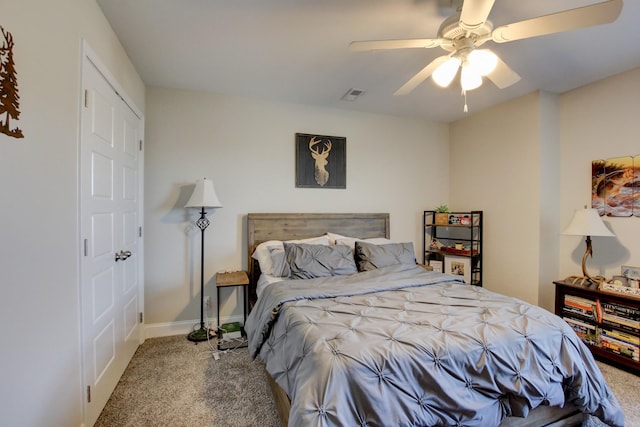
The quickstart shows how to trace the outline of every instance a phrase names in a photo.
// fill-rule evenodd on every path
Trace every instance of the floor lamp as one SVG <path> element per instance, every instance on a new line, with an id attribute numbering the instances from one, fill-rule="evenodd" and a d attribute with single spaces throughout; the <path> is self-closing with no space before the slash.
<path id="1" fill-rule="evenodd" d="M 607 280 L 601 276 L 594 276 L 589 275 L 586 269 L 586 261 L 588 256 L 592 256 L 592 247 L 591 236 L 615 236 L 606 226 L 599 215 L 597 209 L 590 209 L 585 206 L 585 209 L 577 209 L 570 224 L 562 233 L 564 235 L 577 235 L 586 237 L 586 250 L 582 260 L 582 270 L 583 276 L 570 276 L 564 280 L 571 280 L 574 284 L 579 282 L 582 285 L 600 284 Z"/>
<path id="2" fill-rule="evenodd" d="M 200 298 L 200 327 L 192 331 L 188 336 L 188 340 L 195 342 L 205 341 L 214 336 L 210 332 L 208 327 L 205 327 L 204 320 L 204 246 L 205 229 L 211 224 L 206 216 L 205 208 L 220 208 L 222 206 L 216 194 L 212 181 L 205 178 L 196 182 L 195 188 L 189 200 L 184 208 L 201 208 L 200 217 L 195 224 L 201 229 L 201 275 Z"/>

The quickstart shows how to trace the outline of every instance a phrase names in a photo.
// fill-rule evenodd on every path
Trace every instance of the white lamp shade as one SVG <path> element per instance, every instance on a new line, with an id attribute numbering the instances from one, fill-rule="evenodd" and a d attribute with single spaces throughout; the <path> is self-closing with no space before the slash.
<path id="1" fill-rule="evenodd" d="M 442 87 L 448 87 L 456 75 L 461 62 L 457 57 L 451 57 L 446 61 L 438 66 L 432 75 L 433 81 L 438 85 Z"/>
<path id="2" fill-rule="evenodd" d="M 468 91 L 478 88 L 482 83 L 482 78 L 473 67 L 471 67 L 465 64 L 462 68 L 461 75 L 461 86 L 463 90 Z"/>
<path id="3" fill-rule="evenodd" d="M 494 53 L 489 50 L 483 49 L 478 50 L 474 50 L 469 54 L 468 59 L 469 66 L 473 67 L 480 76 L 485 76 L 490 73 L 496 68 L 497 62 L 497 57 Z"/>
<path id="4" fill-rule="evenodd" d="M 606 226 L 599 215 L 597 209 L 577 209 L 570 224 L 562 233 L 564 235 L 595 236 L 615 236 Z"/>
<path id="5" fill-rule="evenodd" d="M 203 207 L 218 208 L 222 206 L 216 194 L 213 183 L 212 181 L 205 178 L 197 181 L 193 192 L 185 207 L 187 208 L 192 207 L 196 207 L 198 208 Z"/>

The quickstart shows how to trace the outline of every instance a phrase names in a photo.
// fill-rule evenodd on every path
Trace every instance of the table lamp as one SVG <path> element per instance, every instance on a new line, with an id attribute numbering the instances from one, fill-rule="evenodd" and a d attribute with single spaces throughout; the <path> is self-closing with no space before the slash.
<path id="1" fill-rule="evenodd" d="M 571 235 L 586 236 L 586 248 L 585 253 L 582 259 L 582 270 L 583 276 L 571 276 L 564 280 L 572 280 L 574 284 L 580 282 L 581 285 L 599 284 L 607 280 L 601 276 L 594 276 L 589 275 L 586 269 L 586 261 L 588 256 L 592 256 L 593 251 L 592 246 L 591 236 L 615 236 L 606 226 L 599 215 L 597 209 L 587 208 L 585 205 L 585 208 L 576 210 L 573 218 L 570 224 L 562 233 L 564 235 Z"/>

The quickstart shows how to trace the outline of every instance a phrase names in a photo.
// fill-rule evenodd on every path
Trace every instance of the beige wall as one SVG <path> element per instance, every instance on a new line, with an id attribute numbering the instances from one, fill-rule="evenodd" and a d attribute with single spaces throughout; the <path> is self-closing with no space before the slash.
<path id="1" fill-rule="evenodd" d="M 451 124 L 451 182 L 450 193 L 451 207 L 455 210 L 479 209 L 485 211 L 484 226 L 484 286 L 489 289 L 537 303 L 537 275 L 539 235 L 540 149 L 540 98 L 538 94 L 530 94 Z"/>
<path id="2" fill-rule="evenodd" d="M 421 251 L 422 241 L 421 229 L 422 211 L 448 201 L 448 125 L 423 121 L 226 96 L 149 87 L 147 94 L 146 192 L 145 239 L 146 260 L 145 285 L 146 322 L 157 326 L 162 323 L 185 321 L 189 329 L 199 316 L 199 286 L 200 232 L 188 226 L 198 213 L 183 208 L 195 180 L 203 176 L 213 179 L 223 207 L 210 215 L 213 224 L 206 230 L 206 295 L 211 295 L 215 307 L 215 288 L 212 281 L 216 271 L 242 269 L 247 266 L 245 216 L 248 212 L 389 212 L 391 216 L 391 235 L 394 240 L 414 242 L 417 254 Z M 297 131 L 347 137 L 347 189 L 295 189 L 294 135 Z M 231 298 L 223 309 L 223 316 L 241 314 L 239 300 Z M 215 310 L 209 310 L 208 315 L 215 316 Z"/>
<path id="3" fill-rule="evenodd" d="M 580 264 L 585 247 L 583 238 L 559 235 L 571 220 L 574 210 L 590 203 L 591 160 L 640 153 L 638 141 L 639 128 L 640 70 L 636 69 L 560 95 L 536 93 L 516 99 L 451 124 L 451 172 L 450 201 L 455 209 L 485 209 L 485 283 L 487 288 L 523 299 L 551 310 L 554 302 L 552 280 L 581 272 Z M 640 218 L 604 218 L 618 238 L 594 237 L 594 257 L 587 262 L 589 273 L 609 276 L 619 274 L 621 265 L 640 266 Z"/>
<path id="4" fill-rule="evenodd" d="M 591 160 L 640 154 L 640 68 L 592 84 L 563 95 L 560 105 L 561 130 L 560 134 L 562 166 L 561 171 L 560 190 L 562 195 L 560 207 L 560 223 L 563 228 L 569 224 L 575 210 L 590 202 Z M 614 274 L 620 274 L 620 265 L 640 266 L 640 217 L 624 218 L 605 217 L 604 221 L 617 237 L 593 237 L 593 258 L 586 263 L 590 275 L 603 274 L 609 277 Z M 585 248 L 584 239 L 574 236 L 561 236 L 560 241 L 560 277 L 581 273 L 580 265 Z"/>
<path id="5" fill-rule="evenodd" d="M 0 133 L 0 194 L 2 210 L 0 269 L 2 273 L 0 292 L 0 334 L 3 344 L 0 353 L 0 424 L 9 426 L 79 426 L 82 422 L 82 394 L 80 344 L 78 266 L 79 253 L 78 222 L 78 152 L 81 52 L 82 40 L 86 39 L 134 101 L 139 109 L 144 109 L 144 86 L 94 0 L 21 0 L 0 2 L 0 25 L 13 35 L 21 115 L 13 124 L 23 130 L 25 137 L 17 140 Z"/>
<path id="6" fill-rule="evenodd" d="M 538 272 L 538 305 L 554 311 L 555 291 L 553 280 L 558 280 L 559 250 L 560 233 L 563 228 L 559 221 L 560 213 L 558 206 L 561 200 L 560 177 L 561 163 L 560 148 L 560 128 L 561 124 L 559 110 L 560 96 L 548 93 L 540 93 L 540 149 L 539 200 L 539 226 L 540 232 L 538 248 L 539 253 Z"/>

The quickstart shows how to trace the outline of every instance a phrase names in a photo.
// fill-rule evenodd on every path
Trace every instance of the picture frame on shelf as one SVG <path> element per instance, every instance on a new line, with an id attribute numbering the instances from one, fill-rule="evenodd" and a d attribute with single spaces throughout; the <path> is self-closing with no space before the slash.
<path id="1" fill-rule="evenodd" d="M 448 218 L 448 224 L 451 225 L 459 225 L 461 224 L 461 220 L 459 215 L 454 214 L 450 214 Z"/>
<path id="2" fill-rule="evenodd" d="M 633 288 L 640 288 L 640 267 L 624 266 L 624 264 L 621 268 L 621 275 L 625 277 L 627 280 L 626 286 Z"/>
<path id="3" fill-rule="evenodd" d="M 621 286 L 628 287 L 629 285 L 628 279 L 624 276 L 618 275 L 614 275 L 613 277 L 612 275 L 611 283 L 616 286 Z"/>
<path id="4" fill-rule="evenodd" d="M 433 271 L 441 273 L 443 272 L 443 262 L 440 260 L 429 260 L 427 264 L 433 268 Z"/>
<path id="5" fill-rule="evenodd" d="M 464 215 L 460 215 L 460 224 L 463 225 L 471 225 L 471 216 L 468 214 L 462 214 Z"/>
<path id="6" fill-rule="evenodd" d="M 445 256 L 444 263 L 444 273 L 449 274 L 462 276 L 466 284 L 471 284 L 471 259 L 467 257 L 453 256 Z"/>

